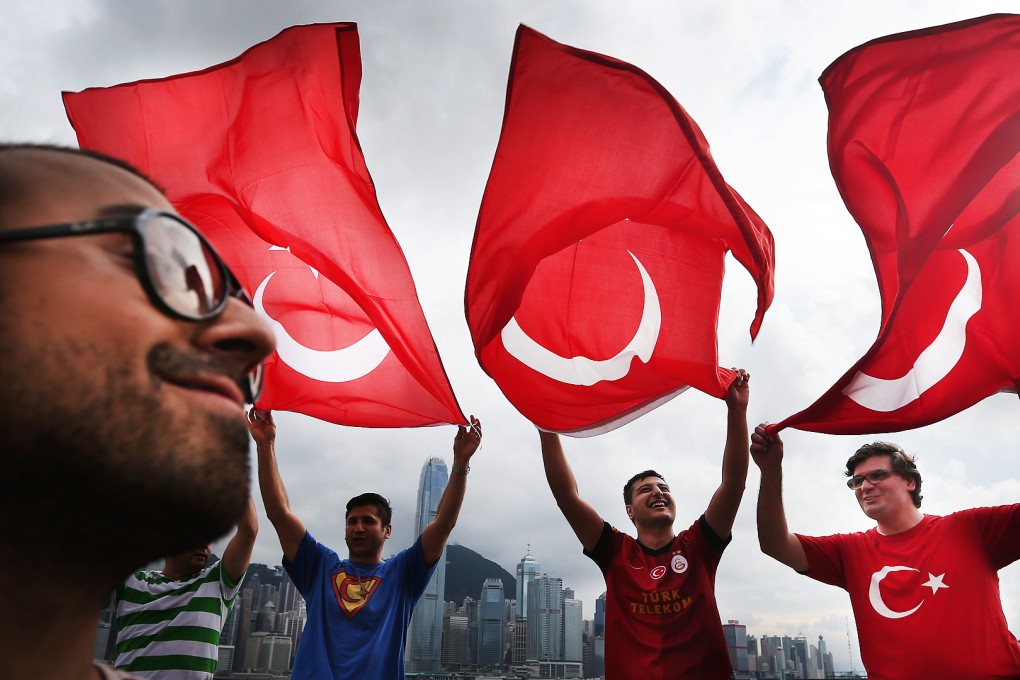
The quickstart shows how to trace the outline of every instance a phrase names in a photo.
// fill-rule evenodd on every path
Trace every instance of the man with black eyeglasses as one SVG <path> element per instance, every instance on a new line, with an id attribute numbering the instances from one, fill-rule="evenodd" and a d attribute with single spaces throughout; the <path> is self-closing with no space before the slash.
<path id="1" fill-rule="evenodd" d="M 257 393 L 261 362 L 275 346 L 270 329 L 245 302 L 234 277 L 201 236 L 178 215 L 151 180 L 113 159 L 57 147 L 2 145 L 0 151 L 0 346 L 3 350 L 0 443 L 4 483 L 0 507 L 0 609 L 8 614 L 0 625 L 0 676 L 7 680 L 49 678 L 72 680 L 124 677 L 92 662 L 98 614 L 114 589 L 139 565 L 222 536 L 240 519 L 249 503 L 248 435 L 244 407 Z"/>
<path id="2" fill-rule="evenodd" d="M 1020 504 L 970 509 L 942 516 L 921 513 L 921 480 L 915 458 L 894 444 L 878 442 L 861 446 L 846 463 L 847 486 L 853 491 L 863 512 L 877 524 L 869 531 L 818 537 L 789 533 L 782 497 L 783 440 L 760 424 L 751 437 L 750 454 L 762 472 L 757 514 L 759 540 L 762 552 L 814 579 L 846 589 L 856 618 L 862 658 L 870 678 L 900 680 L 942 678 L 1020 678 L 1020 646 L 1007 626 L 999 594 L 998 571 L 1020 558 Z"/>

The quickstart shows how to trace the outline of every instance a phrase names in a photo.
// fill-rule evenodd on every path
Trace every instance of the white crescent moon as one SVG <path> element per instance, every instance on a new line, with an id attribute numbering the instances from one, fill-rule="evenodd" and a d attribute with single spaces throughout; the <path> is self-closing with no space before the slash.
<path id="1" fill-rule="evenodd" d="M 374 329 L 357 342 L 347 347 L 333 350 L 316 350 L 303 345 L 290 336 L 285 327 L 265 311 L 263 304 L 263 295 L 269 281 L 275 275 L 275 271 L 267 276 L 258 287 L 253 298 L 253 307 L 270 322 L 277 342 L 276 352 L 283 362 L 301 374 L 318 381 L 333 383 L 349 382 L 365 376 L 379 366 L 390 350 L 378 329 Z"/>
<path id="2" fill-rule="evenodd" d="M 661 327 L 661 310 L 656 290 L 650 277 L 636 256 L 627 251 L 634 261 L 641 276 L 644 292 L 644 302 L 640 322 L 632 339 L 616 356 L 605 360 L 595 360 L 581 356 L 566 358 L 547 349 L 527 335 L 513 317 L 501 332 L 502 342 L 508 353 L 532 369 L 562 383 L 583 386 L 590 386 L 604 380 L 613 381 L 623 378 L 629 372 L 634 356 L 646 363 L 651 358 Z"/>
<path id="3" fill-rule="evenodd" d="M 869 598 L 872 605 L 877 613 L 887 618 L 893 619 L 897 619 L 906 617 L 918 610 L 924 602 L 924 599 L 914 608 L 904 612 L 897 612 L 890 609 L 884 602 L 881 595 L 880 587 L 880 583 L 890 572 L 897 571 L 911 571 L 918 572 L 918 570 L 913 568 L 902 566 L 885 566 L 879 571 L 874 573 L 872 577 L 869 592 Z"/>
<path id="4" fill-rule="evenodd" d="M 896 410 L 920 398 L 923 393 L 944 378 L 956 365 L 962 356 L 966 343 L 966 325 L 970 318 L 981 308 L 982 300 L 981 272 L 976 259 L 965 250 L 958 250 L 967 263 L 968 273 L 966 281 L 948 310 L 946 320 L 937 337 L 919 356 L 909 371 L 898 379 L 877 378 L 859 371 L 841 392 L 860 405 L 873 411 L 888 412 Z"/>

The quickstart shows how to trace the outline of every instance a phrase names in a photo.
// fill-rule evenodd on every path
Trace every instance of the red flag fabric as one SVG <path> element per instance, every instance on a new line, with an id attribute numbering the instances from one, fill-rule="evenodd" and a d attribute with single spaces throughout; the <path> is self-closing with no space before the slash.
<path id="1" fill-rule="evenodd" d="M 852 50 L 833 63 L 820 78 L 830 112 L 828 145 L 832 172 L 846 205 L 863 230 L 875 267 L 883 304 L 879 336 L 867 354 L 812 406 L 775 426 L 844 434 L 898 431 L 937 422 L 1000 390 L 1016 391 L 1020 370 L 1016 296 L 1020 283 L 1020 16 L 997 15 L 880 38 Z"/>
<path id="2" fill-rule="evenodd" d="M 515 407 L 540 428 L 583 437 L 614 429 L 692 386 L 721 398 L 735 374 L 719 367 L 716 336 L 725 253 L 730 250 L 758 283 L 758 310 L 751 328 L 753 337 L 772 298 L 773 238 L 764 223 L 722 179 L 698 126 L 660 84 L 638 68 L 613 58 L 562 45 L 522 25 L 516 36 L 502 132 L 479 213 L 466 286 L 466 313 L 478 360 Z"/>
<path id="3" fill-rule="evenodd" d="M 125 159 L 163 185 L 175 207 L 210 239 L 275 328 L 279 350 L 266 364 L 266 388 L 259 402 L 260 408 L 295 411 L 340 424 L 370 427 L 400 427 L 466 422 L 451 389 L 425 319 L 403 253 L 383 218 L 356 134 L 361 69 L 359 40 L 355 23 L 290 27 L 231 61 L 195 73 L 64 94 L 65 107 L 81 146 Z"/>

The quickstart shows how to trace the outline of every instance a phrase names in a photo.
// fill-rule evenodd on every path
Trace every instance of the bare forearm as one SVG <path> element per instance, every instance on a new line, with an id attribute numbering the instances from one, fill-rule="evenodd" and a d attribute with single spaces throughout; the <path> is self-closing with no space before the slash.
<path id="1" fill-rule="evenodd" d="M 722 464 L 722 476 L 724 484 L 730 484 L 739 487 L 741 494 L 745 486 L 749 463 L 749 434 L 746 413 L 746 407 L 730 406 L 727 412 L 727 435 Z"/>
<path id="2" fill-rule="evenodd" d="M 271 441 L 258 445 L 259 471 L 259 483 L 267 515 L 276 530 L 285 557 L 290 561 L 294 560 L 305 533 L 305 526 L 290 508 L 288 497 L 279 472 L 275 455 L 275 447 Z"/>
<path id="3" fill-rule="evenodd" d="M 540 435 L 544 467 L 547 481 L 557 504 L 565 518 L 584 548 L 589 550 L 594 548 L 602 531 L 603 521 L 596 511 L 580 497 L 576 481 L 562 448 L 558 435 L 540 431 Z"/>
<path id="4" fill-rule="evenodd" d="M 746 420 L 746 407 L 741 405 L 730 405 L 728 409 L 727 422 L 727 435 L 721 467 L 721 481 L 706 510 L 706 519 L 713 530 L 725 538 L 730 535 L 744 493 L 749 462 L 749 438 Z"/>
<path id="5" fill-rule="evenodd" d="M 544 469 L 548 485 L 558 505 L 562 506 L 564 501 L 570 501 L 579 496 L 576 480 L 564 454 L 558 435 L 540 431 L 540 436 Z"/>
<path id="6" fill-rule="evenodd" d="M 271 442 L 259 444 L 257 448 L 258 462 L 258 476 L 260 489 L 267 515 L 272 523 L 276 523 L 275 517 L 290 511 L 289 500 L 281 477 L 279 473 L 275 452 L 275 445 Z"/>
<path id="7" fill-rule="evenodd" d="M 807 559 L 799 539 L 789 532 L 782 492 L 782 469 L 777 467 L 762 470 L 757 509 L 757 522 L 759 543 L 762 552 L 799 571 L 806 571 L 808 567 Z"/>
<path id="8" fill-rule="evenodd" d="M 454 466 L 462 472 L 452 472 L 439 504 L 435 518 L 425 528 L 421 537 L 421 544 L 426 564 L 430 565 L 436 563 L 439 559 L 451 533 L 456 525 L 466 492 L 467 476 L 467 465 L 455 462 Z"/>
<path id="9" fill-rule="evenodd" d="M 452 472 L 440 501 L 435 519 L 439 529 L 443 532 L 444 542 L 456 525 L 466 493 L 467 475 L 459 472 Z M 466 465 L 462 467 L 456 463 L 453 464 L 460 470 L 467 469 Z"/>
<path id="10" fill-rule="evenodd" d="M 772 555 L 784 544 L 789 533 L 782 493 L 782 470 L 762 471 L 757 507 L 757 522 L 759 542 L 763 552 Z"/>
<path id="11" fill-rule="evenodd" d="M 257 515 L 253 499 L 249 498 L 248 507 L 244 515 L 237 525 L 236 531 L 224 550 L 223 559 L 224 568 L 231 582 L 236 583 L 241 580 L 249 564 L 258 530 Z"/>
<path id="12" fill-rule="evenodd" d="M 258 520 L 257 513 L 253 499 L 249 495 L 249 502 L 245 512 L 241 519 L 237 525 L 236 535 L 245 537 L 250 539 L 253 543 L 258 532 Z"/>
<path id="13" fill-rule="evenodd" d="M 468 427 L 460 426 L 454 438 L 453 449 L 453 464 L 446 488 L 438 506 L 436 516 L 423 531 L 421 538 L 421 544 L 426 563 L 430 565 L 438 561 L 449 537 L 457 522 L 465 494 L 468 474 L 472 457 L 480 446 L 482 434 L 481 422 L 471 414 Z"/>

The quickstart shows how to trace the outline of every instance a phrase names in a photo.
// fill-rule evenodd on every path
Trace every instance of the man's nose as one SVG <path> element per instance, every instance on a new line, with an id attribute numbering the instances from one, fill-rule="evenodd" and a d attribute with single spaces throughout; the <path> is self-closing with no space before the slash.
<path id="1" fill-rule="evenodd" d="M 237 365 L 243 374 L 251 373 L 275 348 L 275 338 L 269 324 L 253 308 L 236 298 L 231 298 L 222 314 L 206 323 L 194 342 L 210 352 L 228 358 Z"/>

